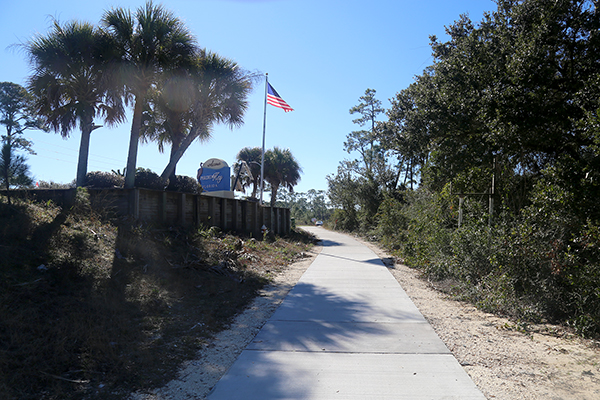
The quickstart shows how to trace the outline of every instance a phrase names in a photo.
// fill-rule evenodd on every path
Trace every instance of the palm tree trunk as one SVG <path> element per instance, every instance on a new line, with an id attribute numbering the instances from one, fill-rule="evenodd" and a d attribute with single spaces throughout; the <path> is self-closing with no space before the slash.
<path id="1" fill-rule="evenodd" d="M 176 175 L 176 166 L 174 166 L 172 171 L 169 176 L 169 181 L 168 188 L 169 190 L 173 190 L 175 189 Z M 170 159 L 174 157 L 175 154 L 180 145 L 179 143 L 173 143 L 171 149 Z"/>
<path id="2" fill-rule="evenodd" d="M 134 110 L 130 139 L 128 157 L 126 169 L 124 186 L 126 189 L 130 189 L 134 188 L 137 157 L 139 140 L 139 134 L 141 126 L 142 110 L 143 99 L 138 95 L 136 99 Z"/>
<path id="3" fill-rule="evenodd" d="M 192 129 L 191 131 L 185 138 L 177 149 L 171 155 L 169 162 L 161 174 L 160 178 L 164 182 L 166 182 L 173 172 L 178 162 L 194 140 L 201 135 L 201 131 L 198 129 Z"/>
<path id="4" fill-rule="evenodd" d="M 279 185 L 273 185 L 272 183 L 271 188 L 271 198 L 270 203 L 271 207 L 274 207 L 276 202 L 277 194 Z"/>
<path id="5" fill-rule="evenodd" d="M 88 159 L 89 155 L 90 139 L 92 130 L 93 118 L 89 117 L 86 117 L 86 121 L 82 121 L 81 132 L 81 137 L 79 153 L 77 170 L 76 177 L 76 186 L 81 187 L 85 185 L 85 183 L 87 172 Z"/>
<path id="6" fill-rule="evenodd" d="M 251 198 L 256 199 L 256 194 L 258 190 L 259 183 L 259 178 L 257 177 L 253 177 L 253 188 L 251 196 Z"/>

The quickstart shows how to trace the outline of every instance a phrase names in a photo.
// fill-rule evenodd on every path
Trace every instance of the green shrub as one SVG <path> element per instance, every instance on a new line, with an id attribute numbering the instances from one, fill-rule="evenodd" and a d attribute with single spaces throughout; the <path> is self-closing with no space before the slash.
<path id="1" fill-rule="evenodd" d="M 41 189 L 70 189 L 74 187 L 75 187 L 74 182 L 68 183 L 57 183 L 51 180 L 49 181 L 44 181 L 42 180 L 38 182 L 38 188 Z"/>
<path id="2" fill-rule="evenodd" d="M 354 210 L 350 210 L 336 209 L 333 214 L 331 220 L 334 224 L 334 229 L 338 230 L 347 231 L 353 232 L 357 229 L 359 224 L 356 211 Z"/>
<path id="3" fill-rule="evenodd" d="M 202 192 L 202 188 L 196 179 L 186 176 L 177 175 L 175 178 L 175 182 L 170 182 L 168 189 L 174 191 L 178 192 L 198 194 Z"/>
<path id="4" fill-rule="evenodd" d="M 580 333 L 586 335 L 600 335 L 600 237 L 598 225 L 579 214 L 576 204 L 579 200 L 560 179 L 556 179 L 555 171 L 549 170 L 545 178 L 536 185 L 532 194 L 532 204 L 523 211 L 519 225 L 515 227 L 507 238 L 508 247 L 506 253 L 508 257 L 507 264 L 510 274 L 514 277 L 517 292 L 537 303 L 550 318 L 569 323 Z"/>
<path id="5" fill-rule="evenodd" d="M 450 206 L 450 202 L 447 196 L 431 192 L 425 188 L 420 188 L 407 196 L 407 203 L 403 210 L 404 218 L 408 221 L 402 238 L 404 242 L 397 245 L 399 249 L 399 254 L 410 266 L 422 268 L 429 274 L 441 279 L 452 275 L 451 266 L 451 234 L 454 228 L 456 216 Z"/>
<path id="6" fill-rule="evenodd" d="M 487 311 L 504 313 L 522 320 L 538 322 L 544 320 L 569 324 L 583 336 L 600 336 L 600 230 L 597 224 L 582 218 L 574 205 L 578 200 L 568 188 L 549 170 L 544 178 L 535 184 L 529 196 L 531 203 L 516 216 L 507 213 L 498 215 L 493 226 L 488 228 L 485 218 L 473 218 L 468 208 L 464 226 L 452 233 L 451 252 L 448 256 L 451 260 L 450 274 L 463 283 L 463 295 Z"/>
<path id="7" fill-rule="evenodd" d="M 408 226 L 408 219 L 403 211 L 405 203 L 398 199 L 386 194 L 378 210 L 376 217 L 377 223 L 373 233 L 388 249 L 394 250 L 398 250 L 400 245 L 406 238 L 405 232 Z"/>
<path id="8" fill-rule="evenodd" d="M 135 187 L 142 188 L 158 190 L 163 190 L 165 185 L 161 180 L 159 175 L 155 173 L 149 169 L 141 168 L 136 169 L 135 182 Z"/>
<path id="9" fill-rule="evenodd" d="M 95 171 L 87 173 L 84 187 L 85 186 L 91 188 L 109 188 L 122 187 L 124 183 L 124 179 L 123 177 L 113 173 L 104 172 L 100 171 Z"/>

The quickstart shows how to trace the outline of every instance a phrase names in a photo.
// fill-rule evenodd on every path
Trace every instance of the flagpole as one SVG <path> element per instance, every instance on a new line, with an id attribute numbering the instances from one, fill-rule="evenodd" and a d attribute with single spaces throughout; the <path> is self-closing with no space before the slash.
<path id="1" fill-rule="evenodd" d="M 265 93 L 264 108 L 263 130 L 262 145 L 261 161 L 260 192 L 260 204 L 263 205 L 263 200 L 264 178 L 264 168 L 265 146 L 266 120 L 267 106 L 267 102 L 268 80 L 268 73 L 266 73 Z"/>

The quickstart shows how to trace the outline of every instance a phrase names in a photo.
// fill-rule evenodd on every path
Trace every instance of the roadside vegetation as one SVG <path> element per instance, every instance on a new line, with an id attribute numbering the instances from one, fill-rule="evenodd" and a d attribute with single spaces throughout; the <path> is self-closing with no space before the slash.
<path id="1" fill-rule="evenodd" d="M 457 297 L 469 300 L 484 310 L 511 316 L 522 323 L 549 321 L 571 327 L 582 336 L 600 337 L 600 82 L 598 78 L 600 14 L 596 3 L 588 0 L 496 0 L 497 8 L 476 24 L 464 15 L 447 28 L 448 41 L 431 38 L 434 63 L 391 100 L 391 107 L 386 111 L 371 88 L 349 112 L 359 117 L 353 121 L 363 129 L 349 133 L 343 146 L 353 158 L 341 162 L 336 173 L 328 176 L 328 194 L 335 209 L 328 225 L 368 236 L 385 244 L 396 256 Z"/>
<path id="2" fill-rule="evenodd" d="M 173 378 L 183 360 L 191 359 L 213 334 L 222 329 L 281 270 L 304 254 L 313 241 L 308 234 L 296 230 L 288 237 L 242 237 L 213 228 L 185 229 L 137 223 L 91 207 L 85 188 L 145 188 L 192 193 L 203 191 L 195 178 L 175 174 L 178 162 L 193 142 L 209 140 L 217 124 L 235 128 L 243 124 L 250 92 L 263 75 L 245 70 L 235 62 L 199 45 L 183 21 L 161 5 L 149 1 L 134 10 L 117 7 L 104 11 L 97 23 L 54 20 L 48 32 L 34 35 L 21 45 L 32 71 L 24 87 L 10 82 L 0 82 L 0 123 L 2 127 L 0 169 L 0 399 L 105 399 L 126 397 L 134 390 L 158 386 Z M 40 188 L 78 187 L 74 207 L 66 210 L 50 202 L 41 204 L 13 196 L 13 189 L 34 187 L 24 153 L 35 156 L 35 144 L 24 137 L 28 129 L 51 131 L 68 139 L 76 129 L 82 133 L 74 183 L 36 182 Z M 125 123 L 126 107 L 132 107 L 131 133 L 125 170 L 87 171 L 91 135 L 101 134 L 103 127 Z M 264 182 L 240 173 L 242 187 L 253 181 L 255 199 L 258 185 L 264 185 L 275 203 L 279 192 L 292 189 L 299 181 L 302 170 L 290 149 L 276 148 L 266 151 Z M 169 151 L 169 161 L 160 174 L 136 165 L 139 141 L 156 143 L 159 152 Z M 246 159 L 255 170 L 255 160 Z"/>
<path id="3" fill-rule="evenodd" d="M 85 190 L 79 189 L 75 206 L 65 210 L 50 202 L 42 204 L 14 198 L 10 206 L 4 197 L 0 199 L 0 388 L 1 399 L 122 399 L 134 390 L 159 386 L 172 379 L 183 361 L 192 359 L 213 334 L 226 327 L 231 318 L 244 308 L 273 276 L 303 255 L 312 244 L 312 237 L 297 230 L 288 237 L 249 238 L 221 232 L 217 228 L 181 229 L 133 223 L 125 219 L 110 219 L 99 210 L 91 210 Z"/>

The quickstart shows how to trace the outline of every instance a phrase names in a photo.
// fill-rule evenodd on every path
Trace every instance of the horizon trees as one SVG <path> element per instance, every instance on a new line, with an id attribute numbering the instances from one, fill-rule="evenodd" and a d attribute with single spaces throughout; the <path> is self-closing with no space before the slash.
<path id="1" fill-rule="evenodd" d="M 19 187 L 32 185 L 33 181 L 30 175 L 29 168 L 26 162 L 26 159 L 23 155 L 14 153 L 15 148 L 6 142 L 3 142 L 0 151 L 0 187 L 6 189 L 8 204 L 11 204 L 10 190 L 11 186 L 15 186 Z"/>
<path id="2" fill-rule="evenodd" d="M 279 198 L 276 203 L 276 207 L 285 207 L 289 208 L 292 216 L 295 220 L 295 224 L 309 224 L 313 223 L 313 218 L 317 220 L 328 221 L 333 213 L 333 209 L 327 198 L 326 191 L 311 189 L 306 192 L 289 192 L 286 188 L 281 188 L 278 193 Z"/>
<path id="3" fill-rule="evenodd" d="M 373 224 L 376 213 L 385 191 L 390 190 L 395 190 L 398 181 L 389 162 L 389 154 L 387 145 L 380 134 L 378 115 L 384 112 L 380 101 L 375 97 L 376 90 L 368 88 L 364 95 L 359 97 L 359 104 L 349 109 L 349 114 L 360 114 L 352 121 L 365 129 L 351 132 L 347 134 L 343 149 L 349 154 L 358 154 L 354 160 L 344 160 L 340 162 L 336 174 L 327 175 L 328 193 L 332 203 L 340 208 L 336 217 L 345 229 L 356 229 L 360 223 L 365 226 Z"/>
<path id="4" fill-rule="evenodd" d="M 10 82 L 0 82 L 0 125 L 4 126 L 7 134 L 2 136 L 2 140 L 7 142 L 17 149 L 23 150 L 31 154 L 34 154 L 32 147 L 33 143 L 22 136 L 25 130 L 30 129 L 39 129 L 44 130 L 43 122 L 40 118 L 33 115 L 32 104 L 33 99 L 30 93 L 23 86 Z"/>

